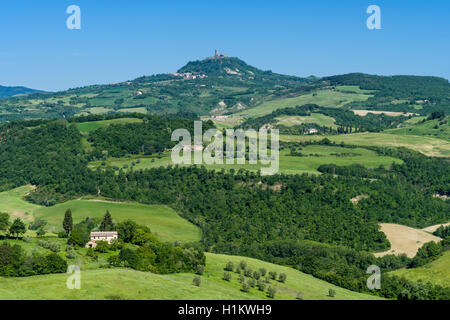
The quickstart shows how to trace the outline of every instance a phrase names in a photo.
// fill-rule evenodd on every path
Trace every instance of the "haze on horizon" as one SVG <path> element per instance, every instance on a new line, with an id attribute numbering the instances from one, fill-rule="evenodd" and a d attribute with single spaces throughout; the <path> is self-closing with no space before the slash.
<path id="1" fill-rule="evenodd" d="M 233 0 L 227 2 L 198 0 L 189 2 L 178 0 L 159 2 L 117 0 L 113 2 L 102 0 L 93 2 L 85 0 L 59 1 L 41 0 L 38 5 L 30 0 L 3 2 L 0 14 L 0 34 L 3 44 L 0 50 L 0 86 L 24 86 L 32 88 L 53 91 L 95 84 L 105 84 L 135 79 L 140 76 L 176 71 L 189 61 L 202 59 L 213 54 L 215 48 L 230 56 L 235 56 L 256 67 L 278 73 L 306 77 L 311 75 L 324 76 L 356 72 L 385 75 L 402 74 L 439 76 L 450 80 L 450 27 L 447 22 L 450 3 L 444 0 L 418 1 L 363 1 L 349 0 L 338 2 L 329 0 L 311 1 L 280 0 L 274 3 L 250 0 L 244 3 Z M 80 6 L 82 13 L 82 30 L 70 30 L 66 29 L 67 7 L 73 4 Z M 382 16 L 382 30 L 367 30 L 367 7 L 372 4 L 380 5 Z"/>

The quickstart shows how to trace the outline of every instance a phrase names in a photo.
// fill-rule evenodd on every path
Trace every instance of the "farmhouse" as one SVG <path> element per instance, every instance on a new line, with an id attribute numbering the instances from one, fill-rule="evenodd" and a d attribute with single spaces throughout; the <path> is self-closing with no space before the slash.
<path id="1" fill-rule="evenodd" d="M 90 241 L 86 244 L 86 248 L 94 248 L 97 246 L 97 242 L 100 241 L 105 241 L 109 243 L 107 244 L 111 244 L 112 241 L 118 239 L 118 233 L 114 231 L 115 232 L 91 232 L 90 235 Z"/>
<path id="2" fill-rule="evenodd" d="M 318 130 L 314 128 L 310 128 L 312 129 L 308 129 L 305 133 L 305 135 L 316 134 L 318 133 Z"/>

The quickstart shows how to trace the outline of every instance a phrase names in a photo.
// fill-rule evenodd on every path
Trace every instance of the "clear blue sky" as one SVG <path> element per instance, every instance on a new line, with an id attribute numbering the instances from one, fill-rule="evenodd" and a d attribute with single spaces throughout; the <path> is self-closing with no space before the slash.
<path id="1" fill-rule="evenodd" d="M 259 68 L 280 73 L 302 76 L 316 75 L 322 76 L 355 72 L 390 75 L 395 74 L 434 75 L 450 79 L 450 0 L 372 0 L 368 1 L 354 0 L 290 0 L 267 1 L 263 0 L 225 0 L 221 1 L 171 0 L 2 0 L 0 4 L 0 85 L 20 85 L 47 90 L 58 90 L 93 84 L 102 84 L 123 81 L 146 75 L 175 71 L 189 61 L 212 55 L 215 49 L 232 56 L 236 56 Z M 82 12 L 82 30 L 71 30 L 66 29 L 66 8 L 72 4 L 80 5 Z M 382 30 L 368 30 L 366 26 L 366 9 L 371 4 L 380 5 L 382 15 Z"/>

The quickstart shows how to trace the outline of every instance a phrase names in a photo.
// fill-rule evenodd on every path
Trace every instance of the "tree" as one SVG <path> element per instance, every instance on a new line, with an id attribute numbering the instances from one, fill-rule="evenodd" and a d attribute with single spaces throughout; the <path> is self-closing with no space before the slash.
<path id="1" fill-rule="evenodd" d="M 225 269 L 227 271 L 232 271 L 234 270 L 234 266 L 233 262 L 229 261 L 226 266 Z"/>
<path id="2" fill-rule="evenodd" d="M 63 228 L 66 232 L 67 236 L 68 234 L 68 237 L 73 229 L 73 222 L 71 209 L 67 209 L 67 210 L 65 213 L 64 219 L 63 222 Z"/>
<path id="3" fill-rule="evenodd" d="M 279 275 L 279 282 L 284 283 L 285 283 L 287 278 L 286 274 L 282 273 Z"/>
<path id="4" fill-rule="evenodd" d="M 18 236 L 25 233 L 26 231 L 26 227 L 23 221 L 19 218 L 16 218 L 10 227 L 9 230 L 10 234 L 15 235 L 16 235 L 16 238 L 20 237 Z"/>
<path id="5" fill-rule="evenodd" d="M 112 217 L 109 211 L 106 211 L 106 212 L 100 225 L 99 230 L 102 231 L 114 231 L 115 229 L 115 225 L 112 219 Z"/>
<path id="6" fill-rule="evenodd" d="M 336 295 L 336 291 L 333 289 L 329 289 L 328 294 L 329 297 L 335 297 Z"/>
<path id="7" fill-rule="evenodd" d="M 123 240 L 124 242 L 128 243 L 132 242 L 134 236 L 138 227 L 138 226 L 134 221 L 130 220 L 127 220 L 122 222 L 117 225 L 118 234 L 119 238 Z"/>
<path id="8" fill-rule="evenodd" d="M 269 298 L 274 299 L 277 291 L 274 287 L 270 287 L 269 286 L 268 291 L 267 293 Z"/>
<path id="9" fill-rule="evenodd" d="M 8 230 L 9 224 L 10 224 L 9 219 L 9 215 L 6 213 L 0 213 L 0 231 L 4 231 Z"/>

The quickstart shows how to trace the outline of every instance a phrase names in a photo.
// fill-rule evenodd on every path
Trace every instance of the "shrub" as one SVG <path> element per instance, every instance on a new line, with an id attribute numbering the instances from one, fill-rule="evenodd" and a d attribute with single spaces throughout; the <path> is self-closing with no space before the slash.
<path id="1" fill-rule="evenodd" d="M 109 248 L 109 245 L 107 241 L 97 241 L 96 243 L 97 245 L 94 250 L 97 252 L 104 253 L 108 252 Z"/>
<path id="2" fill-rule="evenodd" d="M 110 265 L 114 267 L 121 267 L 122 265 L 121 259 L 120 259 L 119 255 L 113 255 L 109 257 L 108 258 L 107 260 Z"/>
<path id="3" fill-rule="evenodd" d="M 261 278 L 261 274 L 257 271 L 253 272 L 253 277 L 255 280 L 259 280 Z"/>
<path id="4" fill-rule="evenodd" d="M 256 282 L 255 279 L 252 278 L 248 280 L 248 283 L 251 288 L 254 288 L 256 286 Z"/>
<path id="5" fill-rule="evenodd" d="M 275 288 L 273 287 L 269 287 L 268 290 L 267 294 L 269 298 L 274 299 L 276 295 L 276 291 L 277 292 Z"/>
<path id="6" fill-rule="evenodd" d="M 266 276 L 266 275 L 267 272 L 265 268 L 260 268 L 259 271 L 262 277 Z"/>
<path id="7" fill-rule="evenodd" d="M 197 267 L 196 274 L 199 275 L 203 275 L 204 273 L 205 266 L 203 265 L 197 265 Z"/>
<path id="8" fill-rule="evenodd" d="M 250 287 L 248 283 L 244 282 L 242 284 L 242 291 L 246 293 L 248 293 L 250 291 Z"/>
<path id="9" fill-rule="evenodd" d="M 287 278 L 286 274 L 282 273 L 279 275 L 279 282 L 284 283 L 286 282 Z"/>
<path id="10" fill-rule="evenodd" d="M 277 276 L 277 272 L 273 271 L 269 272 L 270 279 L 272 280 L 276 280 Z"/>
<path id="11" fill-rule="evenodd" d="M 266 288 L 266 284 L 264 280 L 260 279 L 259 281 L 258 279 L 257 286 L 258 290 L 264 292 Z"/>
<path id="12" fill-rule="evenodd" d="M 193 281 L 193 285 L 198 286 L 196 287 L 200 287 L 201 283 L 201 278 L 199 277 L 194 277 Z"/>
<path id="13" fill-rule="evenodd" d="M 247 263 L 245 261 L 241 261 L 239 265 L 240 269 L 245 270 L 247 267 Z"/>
<path id="14" fill-rule="evenodd" d="M 271 280 L 270 276 L 266 276 L 265 278 L 265 282 L 268 284 L 272 283 L 271 282 Z"/>
<path id="15" fill-rule="evenodd" d="M 227 272 L 225 272 L 223 276 L 223 280 L 228 281 L 228 282 L 231 281 L 232 277 L 231 273 Z"/>
<path id="16" fill-rule="evenodd" d="M 253 273 L 254 272 L 250 269 L 246 269 L 244 272 L 244 275 L 247 277 L 252 277 Z"/>
<path id="17" fill-rule="evenodd" d="M 333 289 L 329 289 L 328 294 L 329 297 L 335 297 L 336 295 L 336 291 Z"/>
<path id="18" fill-rule="evenodd" d="M 225 269 L 226 271 L 230 271 L 230 272 L 234 270 L 234 266 L 233 262 L 229 261 L 226 266 Z"/>
<path id="19" fill-rule="evenodd" d="M 65 231 L 62 231 L 58 232 L 58 238 L 63 238 L 61 239 L 67 238 L 67 233 Z"/>
<path id="20" fill-rule="evenodd" d="M 245 277 L 242 275 L 239 276 L 239 281 L 242 283 L 246 282 L 245 281 Z"/>
<path id="21" fill-rule="evenodd" d="M 40 240 L 38 241 L 38 245 L 55 253 L 60 252 L 61 250 L 61 245 L 58 243 L 50 241 Z"/>

